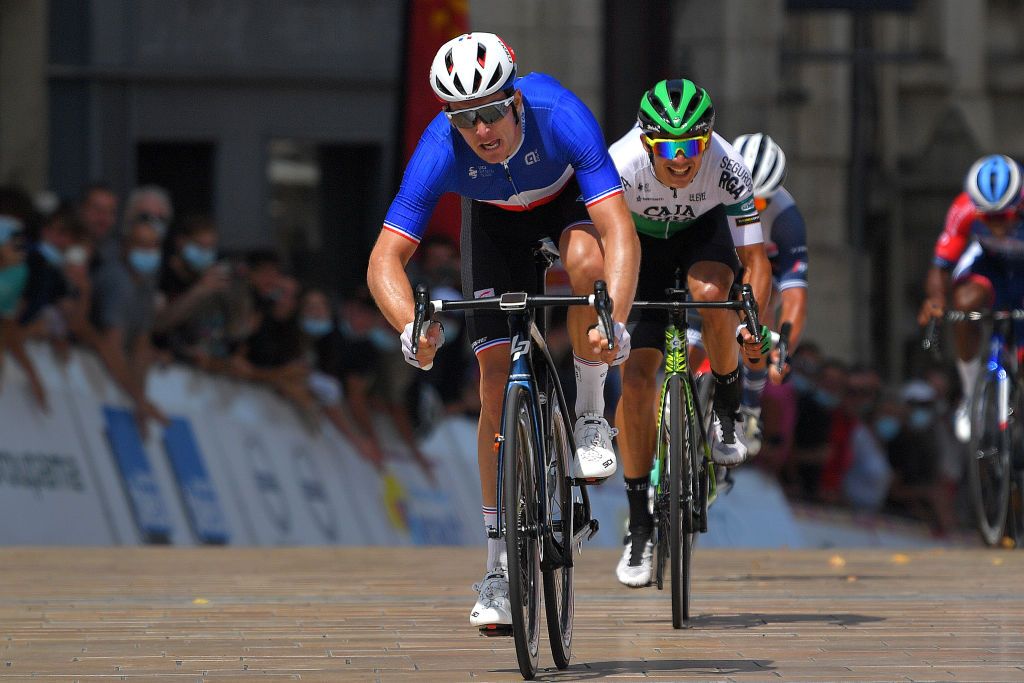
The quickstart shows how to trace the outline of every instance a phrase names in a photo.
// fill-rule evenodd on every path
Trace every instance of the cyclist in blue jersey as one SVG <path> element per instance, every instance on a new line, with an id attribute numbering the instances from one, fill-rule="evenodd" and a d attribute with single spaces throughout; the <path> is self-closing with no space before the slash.
<path id="1" fill-rule="evenodd" d="M 594 310 L 574 306 L 567 314 L 577 380 L 574 475 L 588 480 L 604 479 L 616 470 L 612 431 L 604 417 L 603 387 L 609 364 L 622 363 L 631 348 L 625 326 L 635 291 L 639 261 L 638 240 L 624 200 L 618 174 L 608 154 L 597 122 L 583 103 L 551 77 L 535 73 L 517 79 L 515 54 L 498 36 L 488 33 L 467 33 L 444 44 L 436 54 L 430 70 L 430 85 L 445 107 L 423 132 L 370 257 L 367 282 L 384 316 L 400 332 L 407 361 L 426 371 L 444 340 L 443 330 L 434 322 L 422 332 L 416 356 L 411 353 L 414 302 L 405 267 L 416 248 L 439 196 L 450 191 L 463 196 L 461 245 L 464 295 L 479 298 L 509 291 L 531 291 L 537 286 L 532 247 L 545 237 L 557 244 L 574 293 L 590 293 L 597 278 L 607 280 L 613 303 L 614 350 L 595 328 Z M 481 410 L 478 429 L 478 452 L 485 528 L 497 525 L 494 435 L 499 431 L 504 387 L 509 367 L 508 322 L 500 312 L 470 312 L 466 322 L 480 369 Z M 487 568 L 469 621 L 476 626 L 511 623 L 504 540 L 488 539 Z"/>

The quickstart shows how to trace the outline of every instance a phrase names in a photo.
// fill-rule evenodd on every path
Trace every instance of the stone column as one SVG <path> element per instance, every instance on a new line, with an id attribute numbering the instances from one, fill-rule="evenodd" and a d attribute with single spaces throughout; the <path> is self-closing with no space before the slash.
<path id="1" fill-rule="evenodd" d="M 0 4 L 0 184 L 14 184 L 33 194 L 46 188 L 48 181 L 47 174 L 49 122 L 47 81 L 48 35 L 48 3 L 41 0 L 6 0 Z"/>

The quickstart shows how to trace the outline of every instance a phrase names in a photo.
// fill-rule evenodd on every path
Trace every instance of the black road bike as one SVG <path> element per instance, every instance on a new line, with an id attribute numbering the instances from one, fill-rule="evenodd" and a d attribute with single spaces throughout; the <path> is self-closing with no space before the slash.
<path id="1" fill-rule="evenodd" d="M 530 681 L 537 673 L 542 601 L 545 608 L 548 635 L 555 667 L 565 669 L 570 661 L 574 610 L 574 549 L 597 534 L 599 523 L 592 516 L 586 481 L 571 478 L 571 462 L 575 449 L 572 432 L 575 419 L 573 408 L 566 403 L 554 364 L 545 342 L 546 308 L 556 306 L 594 306 L 610 341 L 612 304 L 604 281 L 597 281 L 593 295 L 579 296 L 528 295 L 524 291 L 471 300 L 431 301 L 424 285 L 416 288 L 413 339 L 418 340 L 422 324 L 437 311 L 476 310 L 501 310 L 508 314 L 510 337 L 510 367 L 504 397 L 501 431 L 496 437 L 498 462 L 497 505 L 500 513 L 498 527 L 488 529 L 489 537 L 506 539 L 512 629 L 490 628 L 480 629 L 486 635 L 508 635 L 509 629 L 514 639 L 520 672 Z M 544 249 L 537 250 L 539 280 L 554 258 Z M 545 314 L 536 317 L 537 308 Z"/>

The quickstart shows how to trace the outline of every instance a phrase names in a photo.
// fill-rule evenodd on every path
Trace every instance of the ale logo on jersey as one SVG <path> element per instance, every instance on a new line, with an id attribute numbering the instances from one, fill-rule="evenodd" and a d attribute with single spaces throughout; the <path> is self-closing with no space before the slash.
<path id="1" fill-rule="evenodd" d="M 468 168 L 468 174 L 471 179 L 476 179 L 479 177 L 488 177 L 493 175 L 493 169 L 486 166 L 472 166 Z"/>
<path id="2" fill-rule="evenodd" d="M 532 165 L 538 163 L 541 159 L 539 152 L 536 148 L 526 154 L 524 157 L 525 165 Z"/>

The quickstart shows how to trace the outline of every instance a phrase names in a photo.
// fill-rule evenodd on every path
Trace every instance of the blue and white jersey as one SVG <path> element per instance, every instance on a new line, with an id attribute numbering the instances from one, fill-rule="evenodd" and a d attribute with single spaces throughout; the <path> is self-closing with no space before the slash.
<path id="1" fill-rule="evenodd" d="M 772 196 L 768 206 L 760 212 L 762 229 L 764 233 L 767 253 L 772 267 L 772 272 L 776 287 L 780 291 L 796 287 L 807 288 L 808 255 L 806 241 L 806 229 L 804 220 L 793 198 L 785 188 L 780 188 Z"/>
<path id="2" fill-rule="evenodd" d="M 485 163 L 469 146 L 441 112 L 426 128 L 407 166 L 400 188 L 385 217 L 384 228 L 418 243 L 439 198 L 446 192 L 454 192 L 464 197 L 488 203 L 509 211 L 527 211 L 556 198 L 575 173 L 586 205 L 591 206 L 604 199 L 622 193 L 619 175 L 606 149 L 602 132 L 592 114 L 581 100 L 550 76 L 533 73 L 515 81 L 515 86 L 522 91 L 524 112 L 521 118 L 523 130 L 521 143 L 506 161 L 494 164 Z"/>

